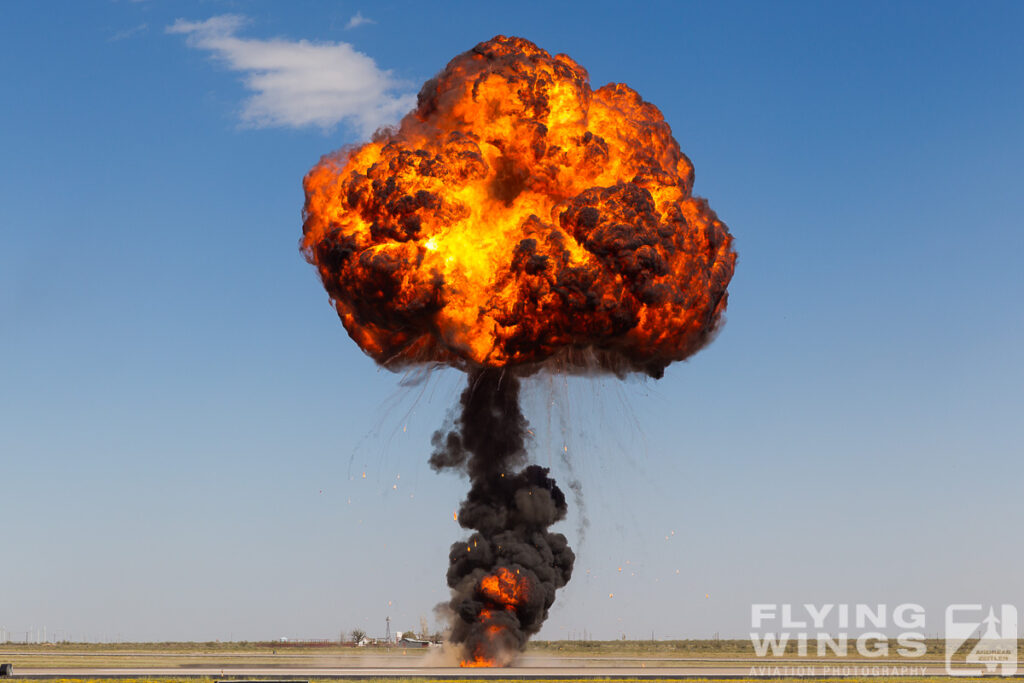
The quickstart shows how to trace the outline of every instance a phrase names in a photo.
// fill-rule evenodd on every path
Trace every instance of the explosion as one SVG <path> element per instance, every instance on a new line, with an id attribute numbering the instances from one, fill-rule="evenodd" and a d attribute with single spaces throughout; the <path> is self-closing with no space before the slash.
<path id="1" fill-rule="evenodd" d="M 527 423 L 519 408 L 519 377 L 539 370 L 641 372 L 659 378 L 668 364 L 691 356 L 711 339 L 725 309 L 736 257 L 728 230 L 703 199 L 692 196 L 693 170 L 659 111 L 623 83 L 591 90 L 587 71 L 566 55 L 553 56 L 525 39 L 498 36 L 455 58 L 420 90 L 417 107 L 393 130 L 380 130 L 369 143 L 324 157 L 306 176 L 302 250 L 319 275 L 349 335 L 380 364 L 393 370 L 415 363 L 447 364 L 467 371 L 469 379 L 453 429 L 435 434 L 431 466 L 468 472 L 472 489 L 455 517 L 472 537 L 451 547 L 448 576 L 455 622 L 449 639 L 463 647 L 466 665 L 502 664 L 541 628 L 557 590 L 570 579 L 574 557 L 564 537 L 547 529 L 566 515 L 565 497 L 543 467 L 525 466 Z"/>

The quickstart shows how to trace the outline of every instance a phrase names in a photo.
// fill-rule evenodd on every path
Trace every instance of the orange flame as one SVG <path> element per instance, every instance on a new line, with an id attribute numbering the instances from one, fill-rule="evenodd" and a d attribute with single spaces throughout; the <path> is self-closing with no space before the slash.
<path id="1" fill-rule="evenodd" d="M 494 667 L 497 665 L 496 660 L 484 656 L 478 653 L 474 653 L 474 659 L 464 659 L 460 661 L 460 667 L 467 668 L 473 668 Z"/>
<path id="2" fill-rule="evenodd" d="M 477 590 L 481 596 L 496 607 L 506 611 L 514 611 L 517 607 L 528 599 L 529 591 L 527 579 L 517 570 L 514 571 L 500 566 L 493 574 L 482 577 Z M 484 608 L 479 611 L 478 622 L 486 625 L 485 632 L 488 642 L 475 646 L 472 658 L 461 660 L 460 667 L 490 667 L 497 666 L 496 660 L 487 654 L 505 627 L 493 621 L 494 613 L 491 608 Z"/>
<path id="3" fill-rule="evenodd" d="M 643 370 L 657 376 L 669 362 L 687 357 L 708 341 L 724 308 L 736 257 L 728 230 L 703 199 L 692 197 L 693 169 L 659 110 L 624 84 L 610 84 L 592 91 L 586 70 L 566 55 L 553 56 L 522 38 L 497 37 L 454 59 L 441 74 L 423 86 L 418 106 L 399 127 L 348 153 L 326 157 L 305 176 L 304 253 L 317 269 L 347 331 L 366 353 L 388 366 L 435 361 L 463 367 L 500 367 L 556 359 L 569 368 L 596 363 L 607 369 Z"/>
<path id="4" fill-rule="evenodd" d="M 527 583 L 520 575 L 518 569 L 514 572 L 502 566 L 494 574 L 486 576 L 480 582 L 480 592 L 484 597 L 507 610 L 512 610 L 527 599 Z M 486 610 L 482 610 L 481 617 Z"/>

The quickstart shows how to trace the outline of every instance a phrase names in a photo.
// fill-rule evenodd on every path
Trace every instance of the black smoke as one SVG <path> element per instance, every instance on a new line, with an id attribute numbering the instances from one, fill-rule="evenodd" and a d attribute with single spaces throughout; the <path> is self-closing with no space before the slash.
<path id="1" fill-rule="evenodd" d="M 454 468 L 467 473 L 472 487 L 457 513 L 460 526 L 474 531 L 468 540 L 452 544 L 447 582 L 453 592 L 449 607 L 454 618 L 449 639 L 462 647 L 466 658 L 480 657 L 504 664 L 525 646 L 528 637 L 539 631 L 554 601 L 556 590 L 569 582 L 575 557 L 564 535 L 547 531 L 551 525 L 567 516 L 566 497 L 549 475 L 549 469 L 534 465 L 519 469 L 525 464 L 528 423 L 519 406 L 520 380 L 508 370 L 482 369 L 469 373 L 468 385 L 461 395 L 461 411 L 450 430 L 436 432 L 433 438 L 434 451 L 429 461 L 435 470 Z M 481 587 L 481 579 L 503 568 L 510 571 L 526 584 L 522 601 L 510 608 L 494 601 Z"/>

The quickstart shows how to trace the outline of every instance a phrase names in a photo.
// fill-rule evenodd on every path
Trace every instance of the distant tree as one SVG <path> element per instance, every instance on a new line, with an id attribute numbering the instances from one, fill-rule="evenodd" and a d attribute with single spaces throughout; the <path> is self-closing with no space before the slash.
<path id="1" fill-rule="evenodd" d="M 352 642 L 358 644 L 366 636 L 366 632 L 362 629 L 356 628 L 351 631 Z"/>

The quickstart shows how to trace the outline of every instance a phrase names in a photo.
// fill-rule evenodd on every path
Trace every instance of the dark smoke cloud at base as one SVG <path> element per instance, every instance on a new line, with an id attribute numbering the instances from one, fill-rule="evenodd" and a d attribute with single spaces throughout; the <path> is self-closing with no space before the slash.
<path id="1" fill-rule="evenodd" d="M 450 641 L 463 646 L 466 656 L 498 663 L 524 648 L 527 638 L 539 631 L 555 598 L 555 592 L 570 580 L 575 557 L 564 535 L 547 531 L 550 526 L 565 518 L 568 509 L 565 497 L 545 468 L 533 464 L 518 470 L 525 461 L 528 424 L 519 406 L 520 380 L 511 371 L 479 370 L 468 374 L 468 384 L 461 397 L 461 411 L 451 431 L 438 431 L 433 438 L 434 451 L 429 462 L 437 470 L 455 468 L 468 474 L 472 486 L 457 515 L 460 525 L 475 532 L 467 540 L 452 544 L 447 581 L 453 593 L 449 605 L 452 618 Z M 521 599 L 510 605 L 481 590 L 481 581 L 504 568 L 523 586 Z"/>

